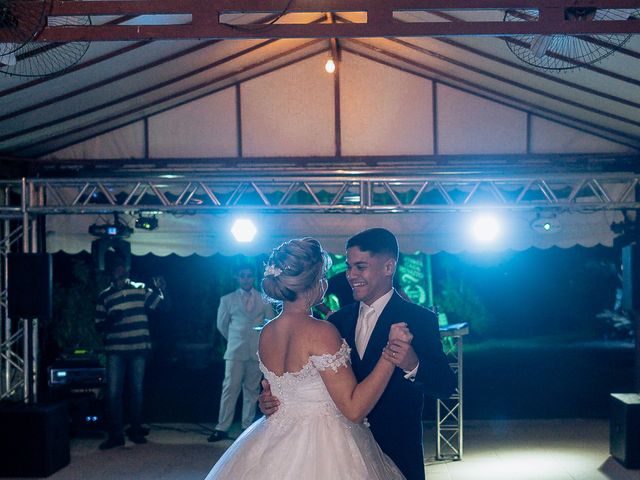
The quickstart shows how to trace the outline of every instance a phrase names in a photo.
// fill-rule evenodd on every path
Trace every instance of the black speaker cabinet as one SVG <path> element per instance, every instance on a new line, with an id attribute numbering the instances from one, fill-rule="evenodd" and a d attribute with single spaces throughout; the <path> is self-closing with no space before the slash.
<path id="1" fill-rule="evenodd" d="M 631 244 L 623 247 L 621 251 L 622 275 L 622 285 L 623 289 L 622 306 L 625 310 L 630 311 L 640 309 L 640 245 L 636 244 Z"/>
<path id="2" fill-rule="evenodd" d="M 610 441 L 610 454 L 627 468 L 634 469 L 640 468 L 640 395 L 636 394 L 611 394 Z"/>
<path id="3" fill-rule="evenodd" d="M 23 318 L 51 318 L 52 304 L 52 258 L 50 254 L 21 253 L 9 253 L 8 258 L 8 302 L 9 316 L 14 319 Z"/>
<path id="4" fill-rule="evenodd" d="M 2 452 L 2 461 L 0 461 L 0 477 L 46 477 L 69 464 L 70 456 L 68 409 L 65 402 L 51 404 L 0 404 L 0 452 Z"/>

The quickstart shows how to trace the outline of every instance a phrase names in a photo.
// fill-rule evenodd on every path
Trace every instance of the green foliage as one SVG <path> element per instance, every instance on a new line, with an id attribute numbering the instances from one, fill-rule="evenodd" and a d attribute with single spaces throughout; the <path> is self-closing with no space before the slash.
<path id="1" fill-rule="evenodd" d="M 95 281 L 90 263 L 81 259 L 72 259 L 72 279 L 67 286 L 56 282 L 53 293 L 54 313 L 51 328 L 51 332 L 54 341 L 61 351 L 69 351 L 75 349 L 86 349 L 93 350 L 102 348 L 101 339 L 95 328 L 94 317 L 97 294 L 107 285 L 108 281 L 103 274 Z"/>
<path id="2" fill-rule="evenodd" d="M 481 300 L 478 294 L 464 283 L 463 279 L 453 277 L 450 272 L 447 272 L 445 278 L 437 284 L 439 288 L 434 292 L 435 302 L 438 307 L 438 311 L 446 314 L 449 324 L 453 324 L 466 322 L 469 324 L 470 336 L 477 337 L 483 337 L 490 333 L 493 318 Z"/>

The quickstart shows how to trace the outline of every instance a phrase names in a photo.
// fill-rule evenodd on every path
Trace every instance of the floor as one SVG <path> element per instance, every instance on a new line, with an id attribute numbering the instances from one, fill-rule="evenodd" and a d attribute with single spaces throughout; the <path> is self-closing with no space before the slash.
<path id="1" fill-rule="evenodd" d="M 463 460 L 459 461 L 435 461 L 435 431 L 433 427 L 426 426 L 425 435 L 426 472 L 429 480 L 640 480 L 640 470 L 627 470 L 609 455 L 609 425 L 607 420 L 581 419 L 559 420 L 467 421 L 464 426 Z M 71 445 L 71 463 L 47 478 L 51 480 L 127 479 L 134 480 L 202 480 L 214 462 L 232 442 L 226 441 L 213 444 L 205 442 L 212 424 L 152 424 L 148 443 L 144 445 L 131 444 L 108 451 L 100 451 L 96 448 L 101 441 L 99 436 L 74 438 Z"/>

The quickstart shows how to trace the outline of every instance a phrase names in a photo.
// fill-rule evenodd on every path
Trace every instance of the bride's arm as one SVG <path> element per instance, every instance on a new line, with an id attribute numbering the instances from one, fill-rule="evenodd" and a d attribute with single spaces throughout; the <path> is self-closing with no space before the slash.
<path id="1" fill-rule="evenodd" d="M 344 416 L 355 423 L 360 423 L 376 404 L 385 389 L 396 365 L 389 360 L 386 352 L 380 352 L 381 356 L 374 369 L 362 382 L 358 383 L 348 361 L 334 365 L 338 368 L 328 368 L 320 370 L 321 376 L 333 401 Z M 318 329 L 317 335 L 314 340 L 314 355 L 323 354 L 330 352 L 339 352 L 342 344 L 342 340 L 334 326 L 327 323 Z"/>

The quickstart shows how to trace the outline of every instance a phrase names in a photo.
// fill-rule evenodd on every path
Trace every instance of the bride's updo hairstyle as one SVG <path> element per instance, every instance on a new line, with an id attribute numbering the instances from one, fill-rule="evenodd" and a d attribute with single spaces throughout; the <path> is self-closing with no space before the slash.
<path id="1" fill-rule="evenodd" d="M 274 249 L 267 262 L 261 288 L 270 299 L 277 301 L 295 301 L 299 295 L 315 287 L 331 265 L 331 259 L 316 239 L 309 237 L 294 239 L 283 243 Z"/>

